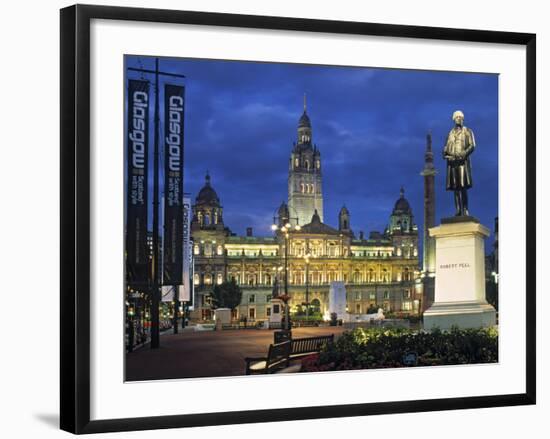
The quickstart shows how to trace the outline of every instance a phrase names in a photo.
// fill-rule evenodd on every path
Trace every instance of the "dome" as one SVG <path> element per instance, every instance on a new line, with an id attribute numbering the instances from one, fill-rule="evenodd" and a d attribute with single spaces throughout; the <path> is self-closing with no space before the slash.
<path id="1" fill-rule="evenodd" d="M 304 112 L 301 117 L 300 117 L 298 126 L 299 128 L 306 127 L 311 128 L 311 123 L 309 117 L 304 109 Z"/>
<path id="2" fill-rule="evenodd" d="M 410 214 L 411 210 L 410 205 L 408 201 L 404 196 L 404 188 L 401 188 L 400 198 L 396 201 L 394 209 L 394 214 L 397 213 L 401 213 Z"/>
<path id="3" fill-rule="evenodd" d="M 207 172 L 205 179 L 205 184 L 198 194 L 196 198 L 196 204 L 201 204 L 214 205 L 219 206 L 220 202 L 219 198 L 216 192 L 212 187 L 210 183 L 210 177 Z"/>

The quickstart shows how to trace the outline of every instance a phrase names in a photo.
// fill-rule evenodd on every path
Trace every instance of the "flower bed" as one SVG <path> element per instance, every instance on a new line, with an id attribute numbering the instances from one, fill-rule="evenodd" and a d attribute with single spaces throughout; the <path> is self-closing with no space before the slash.
<path id="1" fill-rule="evenodd" d="M 331 346 L 327 346 L 321 353 L 305 358 L 302 362 L 302 371 L 307 372 L 401 367 L 491 363 L 498 362 L 498 331 L 492 328 L 486 329 L 453 329 L 449 331 L 414 331 L 398 328 L 359 328 L 343 333 Z"/>

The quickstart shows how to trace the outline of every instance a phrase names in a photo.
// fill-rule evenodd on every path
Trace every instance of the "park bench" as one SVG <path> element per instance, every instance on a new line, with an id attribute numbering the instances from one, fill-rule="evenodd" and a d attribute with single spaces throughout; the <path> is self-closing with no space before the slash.
<path id="1" fill-rule="evenodd" d="M 245 357 L 246 367 L 246 375 L 257 374 L 269 374 L 288 367 L 289 363 L 289 358 L 291 351 L 291 341 L 286 341 L 276 344 L 272 344 L 269 346 L 268 355 L 265 357 Z"/>
<path id="2" fill-rule="evenodd" d="M 299 359 L 320 352 L 323 346 L 334 342 L 334 334 L 330 335 L 292 339 L 276 343 L 270 344 L 267 357 L 249 357 L 245 358 L 246 364 L 246 375 L 257 374 L 266 374 L 286 371 L 291 372 L 299 371 L 299 364 L 297 370 L 295 366 L 290 366 L 290 361 Z"/>
<path id="3" fill-rule="evenodd" d="M 308 356 L 317 353 L 319 353 L 324 345 L 331 344 L 334 342 L 334 334 L 324 336 L 319 336 L 303 338 L 296 338 L 291 340 L 292 344 L 291 349 L 289 360 L 293 360 Z"/>

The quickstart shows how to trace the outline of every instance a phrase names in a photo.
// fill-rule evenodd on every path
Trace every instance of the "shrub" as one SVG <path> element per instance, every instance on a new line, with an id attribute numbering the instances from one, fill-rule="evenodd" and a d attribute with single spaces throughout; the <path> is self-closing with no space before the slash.
<path id="1" fill-rule="evenodd" d="M 491 363 L 498 361 L 498 333 L 496 329 L 460 329 L 454 328 L 449 331 L 413 331 L 401 328 L 358 328 L 352 331 L 346 331 L 331 345 L 325 347 L 317 357 L 308 359 L 302 366 L 302 371 L 339 370 L 405 367 L 404 360 L 405 354 L 414 353 L 417 360 L 416 365 L 421 366 Z"/>

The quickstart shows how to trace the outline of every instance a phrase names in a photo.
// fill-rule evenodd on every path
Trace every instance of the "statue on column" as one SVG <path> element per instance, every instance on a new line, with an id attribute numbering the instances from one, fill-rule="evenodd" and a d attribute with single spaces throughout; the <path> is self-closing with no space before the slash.
<path id="1" fill-rule="evenodd" d="M 468 205 L 468 195 L 467 191 L 472 187 L 472 176 L 471 165 L 469 157 L 473 152 L 475 148 L 475 141 L 473 131 L 464 125 L 464 115 L 462 111 L 458 110 L 453 113 L 452 118 L 456 125 L 449 132 L 443 154 L 444 158 L 447 162 L 446 187 L 446 191 L 454 191 L 454 196 L 456 212 L 455 216 L 469 216 Z"/>

